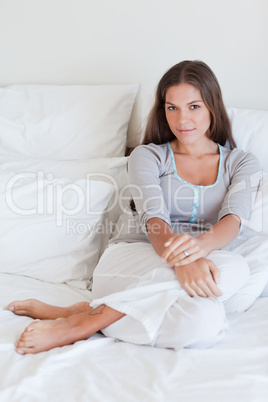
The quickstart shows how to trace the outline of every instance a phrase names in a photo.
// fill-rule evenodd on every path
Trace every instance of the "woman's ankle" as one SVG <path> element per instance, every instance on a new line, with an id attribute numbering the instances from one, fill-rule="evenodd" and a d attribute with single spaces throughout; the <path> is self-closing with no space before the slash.
<path id="1" fill-rule="evenodd" d="M 76 314 L 72 315 L 65 319 L 67 322 L 69 326 L 70 330 L 70 334 L 72 334 L 72 336 L 76 341 L 81 340 L 87 339 L 95 333 L 96 331 L 93 330 L 94 325 L 93 321 L 90 317 L 88 312 L 83 312 Z"/>

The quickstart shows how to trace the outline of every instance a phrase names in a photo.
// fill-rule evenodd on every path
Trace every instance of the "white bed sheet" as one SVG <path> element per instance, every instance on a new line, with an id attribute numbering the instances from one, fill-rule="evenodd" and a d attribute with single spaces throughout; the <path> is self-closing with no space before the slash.
<path id="1" fill-rule="evenodd" d="M 25 317 L 18 317 L 3 308 L 12 300 L 34 297 L 53 304 L 64 306 L 83 300 L 90 300 L 90 293 L 63 285 L 50 284 L 34 279 L 6 274 L 0 274 L 0 359 L 1 363 L 0 376 L 0 402 L 6 402 L 73 401 L 108 402 L 164 401 L 179 402 L 214 401 L 223 402 L 237 401 L 250 402 L 267 402 L 268 390 L 268 297 L 263 297 L 258 299 L 252 307 L 244 313 L 230 317 L 230 327 L 224 340 L 213 348 L 175 351 L 135 345 L 116 341 L 97 334 L 88 340 L 35 355 L 20 356 L 15 351 L 14 343 L 24 329 L 33 319 Z"/>

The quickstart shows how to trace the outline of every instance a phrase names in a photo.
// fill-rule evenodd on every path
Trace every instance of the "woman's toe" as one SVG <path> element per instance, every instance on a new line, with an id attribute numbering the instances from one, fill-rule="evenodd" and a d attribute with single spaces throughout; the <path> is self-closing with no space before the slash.
<path id="1" fill-rule="evenodd" d="M 37 350 L 33 347 L 26 347 L 22 348 L 18 348 L 17 347 L 16 352 L 21 355 L 29 354 L 33 354 L 37 353 Z"/>
<path id="2" fill-rule="evenodd" d="M 15 314 L 21 315 L 25 315 L 27 312 L 27 310 L 25 308 L 25 302 L 21 301 L 13 301 L 5 308 Z"/>

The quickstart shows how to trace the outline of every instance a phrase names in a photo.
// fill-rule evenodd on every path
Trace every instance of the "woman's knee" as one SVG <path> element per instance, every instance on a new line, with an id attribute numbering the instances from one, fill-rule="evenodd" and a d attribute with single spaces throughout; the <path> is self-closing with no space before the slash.
<path id="1" fill-rule="evenodd" d="M 165 318 L 158 335 L 155 345 L 159 347 L 166 347 L 175 349 L 186 348 L 203 348 L 212 346 L 221 340 L 228 325 L 225 315 L 225 310 L 223 305 L 217 300 L 210 298 L 203 298 L 199 297 L 191 298 L 189 296 L 183 301 L 181 300 L 171 307 Z"/>
<path id="2" fill-rule="evenodd" d="M 185 347 L 191 348 L 198 347 L 200 348 L 205 347 L 209 347 L 219 342 L 222 338 L 228 325 L 225 315 L 225 310 L 223 305 L 217 300 L 210 298 L 198 298 L 197 307 L 193 316 L 192 322 L 190 327 L 193 332 L 193 336 L 192 339 L 189 339 Z"/>
<path id="3" fill-rule="evenodd" d="M 225 301 L 233 295 L 248 283 L 249 279 L 250 273 L 249 267 L 245 259 L 239 254 L 227 251 L 218 251 L 210 254 L 208 258 L 212 260 L 219 269 L 220 271 L 220 277 L 218 285 L 223 295 L 218 299 L 221 301 Z"/>

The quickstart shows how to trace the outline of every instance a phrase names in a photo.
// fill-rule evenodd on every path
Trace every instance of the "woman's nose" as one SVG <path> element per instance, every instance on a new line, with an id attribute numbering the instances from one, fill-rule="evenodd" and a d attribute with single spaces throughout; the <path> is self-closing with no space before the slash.
<path id="1" fill-rule="evenodd" d="M 188 121 L 189 119 L 189 115 L 187 110 L 182 109 L 178 111 L 178 122 L 180 123 L 184 123 Z"/>

